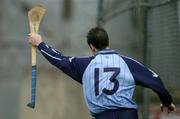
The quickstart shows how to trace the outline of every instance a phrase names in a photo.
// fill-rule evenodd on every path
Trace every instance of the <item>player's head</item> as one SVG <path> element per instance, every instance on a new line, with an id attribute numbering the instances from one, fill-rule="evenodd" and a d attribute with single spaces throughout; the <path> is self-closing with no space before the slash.
<path id="1" fill-rule="evenodd" d="M 94 55 L 97 51 L 105 49 L 108 47 L 109 47 L 109 38 L 107 33 L 103 28 L 95 27 L 96 28 L 92 28 L 87 34 L 87 42 L 91 49 Z"/>

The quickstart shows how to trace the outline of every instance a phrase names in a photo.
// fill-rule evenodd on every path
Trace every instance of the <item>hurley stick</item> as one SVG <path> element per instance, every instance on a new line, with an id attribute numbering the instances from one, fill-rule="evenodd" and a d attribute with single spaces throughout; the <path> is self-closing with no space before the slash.
<path id="1" fill-rule="evenodd" d="M 38 33 L 39 29 L 39 26 L 42 18 L 45 13 L 46 9 L 41 6 L 37 6 L 33 7 L 33 8 L 29 10 L 28 15 L 29 22 L 30 28 L 30 32 L 33 33 Z M 32 64 L 32 73 L 31 88 L 31 102 L 27 104 L 28 107 L 33 108 L 35 107 L 36 95 L 36 47 L 32 46 L 31 50 L 31 54 L 32 60 L 31 58 Z"/>

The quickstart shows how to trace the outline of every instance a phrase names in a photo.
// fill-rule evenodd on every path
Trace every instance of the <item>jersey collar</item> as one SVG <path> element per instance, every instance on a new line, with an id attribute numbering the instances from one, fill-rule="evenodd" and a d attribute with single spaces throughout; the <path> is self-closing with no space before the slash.
<path id="1" fill-rule="evenodd" d="M 109 54 L 118 54 L 116 51 L 108 48 L 106 49 L 104 49 L 99 51 L 94 55 L 96 56 L 100 54 L 104 55 Z"/>

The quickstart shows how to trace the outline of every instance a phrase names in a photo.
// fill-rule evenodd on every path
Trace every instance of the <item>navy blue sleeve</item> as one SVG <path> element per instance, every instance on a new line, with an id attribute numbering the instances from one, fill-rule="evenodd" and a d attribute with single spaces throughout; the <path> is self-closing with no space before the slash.
<path id="1" fill-rule="evenodd" d="M 38 48 L 44 57 L 53 65 L 60 69 L 66 74 L 76 81 L 82 84 L 82 78 L 84 71 L 91 60 L 93 58 L 89 57 L 85 57 L 79 58 L 75 57 L 65 56 L 63 54 L 47 45 L 43 42 L 38 45 Z"/>
<path id="2" fill-rule="evenodd" d="M 161 101 L 164 106 L 168 106 L 172 103 L 172 99 L 170 94 L 169 93 L 165 88 L 159 76 L 151 70 L 145 67 L 145 66 L 138 62 L 130 58 L 122 56 L 122 57 L 127 64 L 134 78 L 136 85 L 139 85 L 144 87 L 149 88 L 156 92 L 158 95 Z"/>

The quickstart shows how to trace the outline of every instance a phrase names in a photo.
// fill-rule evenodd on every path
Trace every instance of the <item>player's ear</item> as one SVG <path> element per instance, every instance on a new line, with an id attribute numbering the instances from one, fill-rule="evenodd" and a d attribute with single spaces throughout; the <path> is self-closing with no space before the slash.
<path id="1" fill-rule="evenodd" d="M 91 43 L 89 46 L 92 51 L 96 50 L 95 49 L 95 48 Z"/>
<path id="2" fill-rule="evenodd" d="M 89 46 L 91 50 L 93 53 L 94 54 L 95 54 L 97 50 L 91 43 Z"/>

